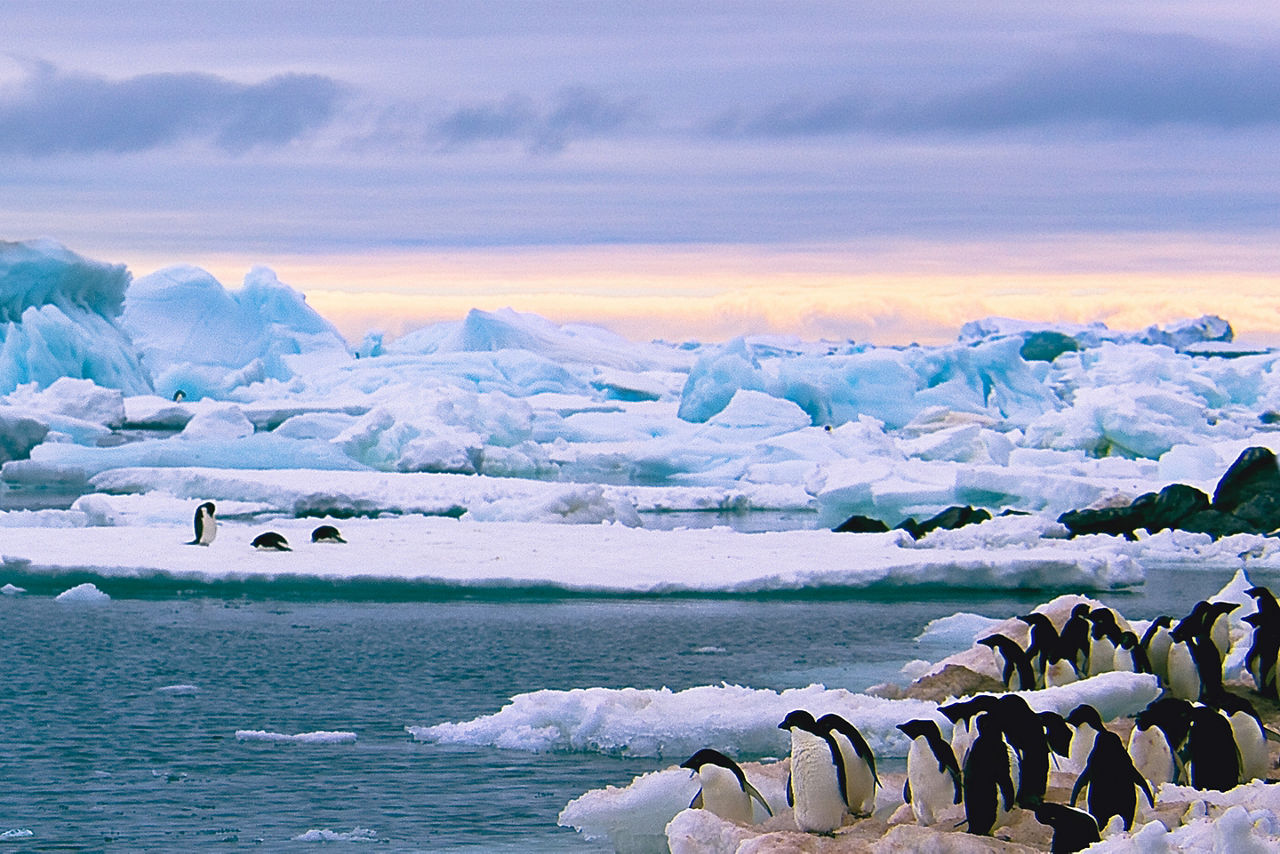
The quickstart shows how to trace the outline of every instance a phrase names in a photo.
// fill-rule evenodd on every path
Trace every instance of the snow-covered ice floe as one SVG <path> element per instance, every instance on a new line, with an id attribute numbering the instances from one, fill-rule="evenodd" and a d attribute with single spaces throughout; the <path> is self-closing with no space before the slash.
<path id="1" fill-rule="evenodd" d="M 356 742 L 358 738 L 356 732 L 344 731 L 316 731 L 293 734 L 289 734 L 259 730 L 238 730 L 234 733 L 237 741 L 282 743 L 297 744 L 348 744 Z"/>

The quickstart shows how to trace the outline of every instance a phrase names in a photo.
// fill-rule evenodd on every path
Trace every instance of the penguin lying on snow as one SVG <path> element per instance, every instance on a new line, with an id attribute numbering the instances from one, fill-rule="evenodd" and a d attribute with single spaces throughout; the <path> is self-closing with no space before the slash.
<path id="1" fill-rule="evenodd" d="M 963 794 L 960 768 L 950 744 L 943 739 L 937 722 L 926 719 L 916 719 L 896 726 L 912 740 L 907 759 L 907 777 L 903 793 L 904 801 L 910 804 L 918 823 L 927 826 L 932 825 L 941 811 L 952 805 L 962 804 Z"/>
<path id="2" fill-rule="evenodd" d="M 314 529 L 311 534 L 311 542 L 316 543 L 345 543 L 347 542 L 341 535 L 336 527 L 332 525 L 325 524 Z"/>
<path id="3" fill-rule="evenodd" d="M 269 531 L 261 534 L 254 538 L 251 544 L 255 549 L 263 550 L 286 551 L 292 551 L 285 537 L 278 533 L 273 531 Z"/>
<path id="4" fill-rule="evenodd" d="M 217 532 L 216 509 L 214 502 L 204 502 L 197 507 L 194 517 L 194 540 L 186 544 L 209 546 L 213 541 Z"/>
<path id="5" fill-rule="evenodd" d="M 762 795 L 749 783 L 740 767 L 726 755 L 709 747 L 696 752 L 679 767 L 691 769 L 691 775 L 698 776 L 701 788 L 690 804 L 690 808 L 707 810 L 724 819 L 741 823 L 751 823 L 753 819 L 752 799 L 757 800 L 769 815 L 773 815 L 772 809 Z"/>

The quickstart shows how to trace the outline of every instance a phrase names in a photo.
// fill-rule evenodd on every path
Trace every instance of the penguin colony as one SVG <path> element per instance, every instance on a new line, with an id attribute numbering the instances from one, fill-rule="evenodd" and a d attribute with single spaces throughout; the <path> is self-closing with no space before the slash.
<path id="1" fill-rule="evenodd" d="M 943 811 L 962 806 L 964 819 L 954 827 L 989 836 L 1021 808 L 1053 830 L 1052 852 L 1075 852 L 1097 842 L 1109 825 L 1131 830 L 1146 804 L 1154 808 L 1157 788 L 1166 782 L 1223 792 L 1272 772 L 1266 739 L 1280 736 L 1266 729 L 1251 702 L 1223 687 L 1223 661 L 1229 648 L 1227 615 L 1240 606 L 1234 603 L 1201 601 L 1182 619 L 1160 616 L 1139 636 L 1112 610 L 1078 603 L 1060 625 L 1040 611 L 1017 617 L 1030 628 L 1027 647 L 1002 633 L 981 638 L 977 643 L 990 648 L 1007 689 L 1026 690 L 1062 684 L 1114 669 L 1156 674 L 1163 694 L 1137 714 L 1127 740 L 1109 729 L 1096 708 L 1081 704 L 1065 716 L 1033 710 L 1018 694 L 981 694 L 938 707 L 950 726 L 949 737 L 935 719 L 910 720 L 897 726 L 911 740 L 903 798 L 917 824 L 939 825 Z M 839 716 L 797 709 L 777 725 L 791 735 L 787 801 L 799 831 L 830 835 L 852 820 L 873 814 L 879 782 L 873 752 L 855 726 Z M 770 817 L 774 812 L 731 758 L 705 748 L 681 765 L 699 778 L 702 787 L 691 805 L 740 823 L 752 823 L 754 799 Z M 1258 608 L 1243 621 L 1253 628 L 1246 664 L 1258 695 L 1278 700 L 1277 663 L 1280 658 L 1280 604 L 1266 587 L 1248 589 Z M 1047 797 L 1052 769 L 1075 775 L 1069 796 L 1060 804 Z"/>
<path id="2" fill-rule="evenodd" d="M 204 502 L 197 507 L 194 518 L 194 539 L 186 544 L 206 546 L 212 545 L 217 533 L 216 505 L 212 502 Z M 261 551 L 292 551 L 291 547 L 284 536 L 274 531 L 267 531 L 255 536 L 250 545 L 255 549 Z M 334 525 L 325 524 L 317 527 L 311 532 L 311 542 L 318 544 L 347 542 Z"/>

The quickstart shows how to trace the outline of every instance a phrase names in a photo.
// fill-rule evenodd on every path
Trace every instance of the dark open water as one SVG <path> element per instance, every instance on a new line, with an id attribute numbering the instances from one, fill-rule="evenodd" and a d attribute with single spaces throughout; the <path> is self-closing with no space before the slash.
<path id="1" fill-rule="evenodd" d="M 1 579 L 32 589 L 24 596 L 0 598 L 0 835 L 0 850 L 183 850 L 600 851 L 554 822 L 565 803 L 589 789 L 616 784 L 673 762 L 584 754 L 542 754 L 415 743 L 404 727 L 467 720 L 496 711 L 516 692 L 596 686 L 681 689 L 724 681 L 774 690 L 818 682 L 857 690 L 893 677 L 905 660 L 932 656 L 911 640 L 928 620 L 960 611 L 1008 616 L 1053 595 L 938 592 L 922 599 L 840 591 L 804 598 L 565 598 L 489 593 L 482 600 L 434 593 L 326 586 L 149 590 L 144 584 L 97 582 L 113 601 L 97 604 L 55 602 L 37 579 Z M 1102 597 L 1131 617 L 1181 613 L 1230 579 L 1230 570 L 1152 573 L 1141 592 Z M 355 744 L 297 744 L 236 741 L 236 730 L 356 732 Z M 296 840 L 311 830 L 347 834 L 348 842 Z M 723 647 L 723 654 L 691 654 L 700 647 Z"/>

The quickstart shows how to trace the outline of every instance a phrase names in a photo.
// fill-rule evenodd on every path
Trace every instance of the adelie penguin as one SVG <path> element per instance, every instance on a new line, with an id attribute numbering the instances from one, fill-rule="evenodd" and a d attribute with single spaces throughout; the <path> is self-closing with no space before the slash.
<path id="1" fill-rule="evenodd" d="M 1186 744 L 1186 763 L 1189 782 L 1194 788 L 1227 791 L 1235 787 L 1240 781 L 1241 772 L 1240 757 L 1232 727 L 1229 718 L 1210 706 L 1197 705 L 1192 707 L 1190 714 L 1190 724 Z"/>
<path id="2" fill-rule="evenodd" d="M 340 543 L 344 544 L 347 542 L 341 535 L 337 528 L 332 525 L 325 524 L 314 529 L 311 534 L 311 543 Z"/>
<path id="3" fill-rule="evenodd" d="M 214 541 L 217 532 L 216 509 L 214 502 L 205 502 L 198 506 L 194 515 L 194 540 L 186 544 L 208 546 Z"/>
<path id="4" fill-rule="evenodd" d="M 253 548 L 260 550 L 271 551 L 292 551 L 285 537 L 278 533 L 273 531 L 269 531 L 261 534 L 254 538 L 251 544 Z"/>
<path id="5" fill-rule="evenodd" d="M 843 825 L 849 811 L 843 792 L 847 775 L 840 749 L 825 729 L 819 727 L 812 715 L 804 710 L 793 710 L 777 727 L 789 731 L 791 743 L 791 764 L 787 787 L 788 804 L 794 808 L 794 819 L 799 830 L 813 833 L 832 834 Z"/>
<path id="6" fill-rule="evenodd" d="M 1098 823 L 1088 812 L 1057 803 L 1045 802 L 1036 807 L 1035 814 L 1036 820 L 1054 830 L 1050 850 L 1051 854 L 1074 854 L 1101 840 Z"/>
<path id="7" fill-rule="evenodd" d="M 1154 805 L 1154 797 L 1147 782 L 1136 769 L 1124 743 L 1118 735 L 1106 730 L 1097 733 L 1087 760 L 1071 792 L 1070 805 L 1074 807 L 1082 790 L 1087 789 L 1086 800 L 1088 811 L 1095 819 L 1099 827 L 1105 827 L 1111 817 L 1120 816 L 1126 831 L 1132 827 L 1138 808 L 1138 791 L 1143 792 L 1149 805 Z"/>
<path id="8" fill-rule="evenodd" d="M 1068 759 L 1064 768 L 1078 774 L 1083 769 L 1092 750 L 1097 735 L 1106 728 L 1097 709 L 1087 704 L 1079 704 L 1066 716 L 1065 721 L 1074 728 L 1068 751 Z"/>
<path id="9" fill-rule="evenodd" d="M 724 753 L 704 747 L 679 766 L 688 769 L 699 778 L 700 789 L 689 805 L 691 809 L 704 809 L 724 819 L 746 824 L 752 823 L 754 818 L 752 800 L 758 801 L 770 817 L 774 813 L 764 798 L 747 779 L 740 767 Z"/>
<path id="10" fill-rule="evenodd" d="M 1002 683 L 1011 690 L 1032 690 L 1036 688 L 1036 679 L 1035 672 L 1030 656 L 1016 642 L 1002 634 L 995 634 L 979 639 L 978 644 L 990 647 L 999 664 L 1002 668 Z"/>
<path id="11" fill-rule="evenodd" d="M 903 793 L 904 801 L 910 805 L 918 823 L 926 826 L 933 825 L 944 809 L 963 802 L 963 792 L 960 768 L 949 743 L 943 739 L 937 722 L 919 718 L 896 726 L 912 740 L 907 757 L 907 777 Z"/>
<path id="12" fill-rule="evenodd" d="M 1016 792 L 1012 768 L 1012 753 L 992 713 L 984 713 L 977 716 L 975 726 L 977 732 L 963 766 L 963 798 L 968 833 L 987 836 L 1005 820 L 1015 804 Z"/>
<path id="13" fill-rule="evenodd" d="M 826 714 L 816 720 L 818 728 L 826 731 L 829 737 L 837 747 L 841 755 L 844 772 L 842 792 L 850 813 L 858 817 L 869 816 L 874 810 L 876 789 L 879 785 L 874 756 L 869 745 L 853 724 L 837 714 Z"/>

